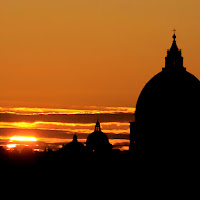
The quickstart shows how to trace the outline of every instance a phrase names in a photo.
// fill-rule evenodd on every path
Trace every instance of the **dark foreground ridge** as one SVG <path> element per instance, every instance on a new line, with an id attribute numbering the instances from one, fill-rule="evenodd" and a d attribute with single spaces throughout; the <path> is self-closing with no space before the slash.
<path id="1" fill-rule="evenodd" d="M 72 172 L 76 170 L 85 172 L 92 169 L 101 169 L 101 171 L 105 171 L 110 172 L 115 169 L 120 168 L 118 169 L 126 168 L 132 164 L 133 159 L 133 155 L 130 155 L 129 151 L 119 152 L 121 151 L 105 152 L 77 152 L 73 153 L 60 150 L 61 151 L 53 151 L 49 150 L 42 152 L 34 152 L 28 150 L 20 153 L 18 152 L 11 152 L 4 150 L 2 147 L 0 150 L 0 165 L 2 170 L 11 171 L 22 171 L 26 170 L 34 172 L 59 172 L 59 173 L 63 172 L 68 173 Z"/>

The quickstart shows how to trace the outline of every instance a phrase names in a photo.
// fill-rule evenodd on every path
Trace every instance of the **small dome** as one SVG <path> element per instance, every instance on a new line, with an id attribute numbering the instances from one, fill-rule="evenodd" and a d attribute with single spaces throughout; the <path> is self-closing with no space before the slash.
<path id="1" fill-rule="evenodd" d="M 107 151 L 112 149 L 112 145 L 109 142 L 107 135 L 101 131 L 100 124 L 98 120 L 97 121 L 94 132 L 89 135 L 88 135 L 86 143 L 86 146 L 89 151 Z"/>
<path id="2" fill-rule="evenodd" d="M 83 152 L 85 147 L 84 146 L 82 143 L 78 142 L 77 137 L 76 133 L 75 135 L 74 133 L 73 140 L 71 142 L 63 146 L 64 147 L 60 150 L 63 151 L 71 153 L 79 153 Z"/>

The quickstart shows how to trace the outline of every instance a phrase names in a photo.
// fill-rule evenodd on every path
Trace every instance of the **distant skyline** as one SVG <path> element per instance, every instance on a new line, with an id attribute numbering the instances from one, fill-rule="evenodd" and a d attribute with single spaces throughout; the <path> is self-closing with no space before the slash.
<path id="1" fill-rule="evenodd" d="M 0 107 L 24 107 L 63 108 L 91 106 L 135 107 L 138 96 L 147 81 L 164 67 L 166 52 L 171 46 L 173 29 L 176 29 L 178 47 L 182 49 L 182 54 L 184 58 L 184 66 L 199 79 L 200 75 L 200 62 L 198 58 L 200 53 L 200 42 L 199 38 L 200 32 L 199 24 L 200 16 L 200 2 L 196 0 L 175 0 L 163 1 L 155 0 L 151 1 L 115 0 L 103 0 L 99 1 L 85 0 L 76 0 L 72 1 L 66 0 L 49 1 L 2 0 L 0 4 L 0 22 L 1 26 L 0 37 L 0 70 L 1 76 L 0 83 L 1 87 L 0 94 Z"/>
<path id="2" fill-rule="evenodd" d="M 55 150 L 62 147 L 63 144 L 71 142 L 74 134 L 78 135 L 78 141 L 85 143 L 88 135 L 93 132 L 97 118 L 98 118 L 101 123 L 102 132 L 106 133 L 109 138 L 110 142 L 114 147 L 123 150 L 127 150 L 129 143 L 129 122 L 134 120 L 134 108 L 128 107 L 90 107 L 80 110 L 76 109 L 58 109 L 36 108 L 0 108 L 0 145 L 7 149 L 18 147 L 21 145 L 30 145 L 30 143 L 25 140 L 28 135 L 28 139 L 35 137 L 37 141 L 33 143 L 35 145 L 34 149 L 42 151 L 47 147 Z M 20 145 L 12 138 L 20 138 L 25 139 L 24 141 L 20 141 Z"/>

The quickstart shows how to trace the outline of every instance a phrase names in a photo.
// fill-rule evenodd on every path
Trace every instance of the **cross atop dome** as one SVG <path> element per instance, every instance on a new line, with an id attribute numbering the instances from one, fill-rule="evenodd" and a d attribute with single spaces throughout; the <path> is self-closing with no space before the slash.
<path id="1" fill-rule="evenodd" d="M 176 38 L 175 31 L 176 31 L 174 28 L 173 32 L 174 31 L 173 37 L 172 35 L 173 40 L 172 47 L 171 45 L 170 51 L 179 51 L 179 50 L 176 43 Z"/>
<path id="2" fill-rule="evenodd" d="M 174 40 L 175 42 L 176 36 L 175 34 L 176 30 L 175 28 L 174 30 L 171 30 L 175 33 L 174 34 L 172 37 Z"/>
<path id="3" fill-rule="evenodd" d="M 175 35 L 176 29 L 171 30 L 174 32 Z"/>

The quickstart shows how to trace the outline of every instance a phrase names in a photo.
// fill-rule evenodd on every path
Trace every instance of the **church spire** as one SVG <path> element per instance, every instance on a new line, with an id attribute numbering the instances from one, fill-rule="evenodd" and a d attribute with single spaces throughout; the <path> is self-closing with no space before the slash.
<path id="1" fill-rule="evenodd" d="M 178 49 L 176 42 L 176 36 L 175 31 L 177 30 L 173 29 L 174 33 L 172 37 L 173 39 L 172 45 L 170 49 L 170 50 L 167 51 L 167 57 L 165 57 L 165 66 L 164 70 L 173 71 L 177 71 L 185 69 L 183 66 L 183 58 L 181 54 L 181 50 Z"/>

